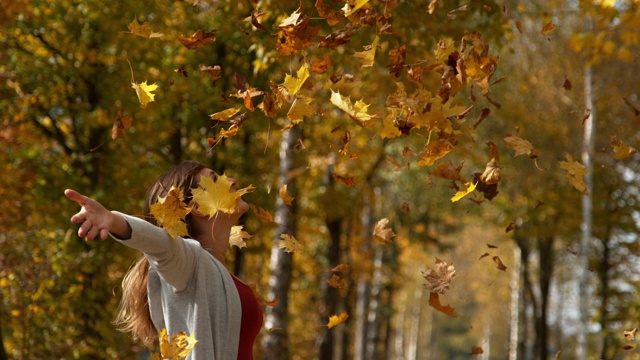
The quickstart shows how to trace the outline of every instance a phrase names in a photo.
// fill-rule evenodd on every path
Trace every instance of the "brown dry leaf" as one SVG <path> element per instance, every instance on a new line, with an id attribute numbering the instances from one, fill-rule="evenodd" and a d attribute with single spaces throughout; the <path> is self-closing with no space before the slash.
<path id="1" fill-rule="evenodd" d="M 112 127 L 112 131 L 111 135 L 114 140 L 122 136 L 125 130 L 131 127 L 133 119 L 131 115 L 123 115 L 123 111 L 122 106 L 119 110 L 117 117 Z"/>
<path id="2" fill-rule="evenodd" d="M 311 61 L 311 71 L 316 74 L 322 74 L 326 73 L 327 69 L 332 65 L 332 63 L 331 59 L 326 53 L 323 58 L 324 59 L 315 59 Z"/>
<path id="3" fill-rule="evenodd" d="M 515 154 L 514 157 L 520 155 L 526 155 L 533 159 L 534 158 L 538 157 L 539 154 L 537 150 L 535 150 L 532 144 L 528 141 L 519 137 L 511 135 L 509 135 L 503 139 L 506 143 L 508 148 L 515 150 Z"/>
<path id="4" fill-rule="evenodd" d="M 346 321 L 349 317 L 347 313 L 345 312 L 344 312 L 339 315 L 334 315 L 330 316 L 328 324 L 326 326 L 330 329 Z"/>
<path id="5" fill-rule="evenodd" d="M 470 355 L 477 355 L 484 354 L 482 347 L 478 346 L 472 346 L 472 349 Z"/>
<path id="6" fill-rule="evenodd" d="M 621 348 L 624 350 L 631 350 L 635 349 L 635 346 L 633 345 L 625 345 Z"/>
<path id="7" fill-rule="evenodd" d="M 489 256 L 490 254 L 487 252 L 488 253 L 484 253 L 483 256 L 482 254 L 478 260 L 480 260 L 484 258 L 485 257 Z"/>
<path id="8" fill-rule="evenodd" d="M 388 218 L 383 218 L 376 223 L 374 227 L 373 234 L 376 239 L 380 239 L 384 242 L 391 242 L 391 238 L 396 235 L 391 229 L 387 227 L 389 220 Z"/>
<path id="9" fill-rule="evenodd" d="M 287 184 L 286 184 L 282 186 L 279 191 L 279 194 L 285 204 L 290 205 L 292 204 L 292 202 L 295 198 L 296 197 L 292 197 L 288 192 L 287 188 Z"/>
<path id="10" fill-rule="evenodd" d="M 493 249 L 499 248 L 498 247 L 498 246 L 490 244 L 486 244 L 488 248 Z"/>
<path id="11" fill-rule="evenodd" d="M 346 174 L 345 175 L 333 174 L 335 180 L 344 185 L 348 187 L 354 187 L 356 184 L 354 177 L 350 175 Z"/>
<path id="12" fill-rule="evenodd" d="M 637 153 L 638 150 L 630 146 L 619 140 L 618 140 L 616 136 L 612 136 L 610 141 L 614 151 L 613 155 L 614 159 L 619 160 L 623 159 L 628 158 Z"/>
<path id="13" fill-rule="evenodd" d="M 439 296 L 438 293 L 432 292 L 431 291 L 429 301 L 429 305 L 436 309 L 437 310 L 453 318 L 457 318 L 457 315 L 455 313 L 455 308 L 454 308 L 449 305 L 443 306 L 440 302 Z"/>
<path id="14" fill-rule="evenodd" d="M 278 39 L 276 43 L 276 47 L 281 56 L 287 56 L 298 52 L 307 47 L 312 45 L 311 39 L 316 36 L 316 35 L 320 29 L 318 26 L 309 26 L 311 18 L 308 16 L 302 13 L 302 8 L 298 8 L 295 12 L 281 22 L 278 26 L 280 30 L 278 34 Z"/>
<path id="15" fill-rule="evenodd" d="M 506 271 L 507 267 L 503 264 L 501 260 L 498 256 L 495 256 L 491 258 L 496 264 L 498 269 L 502 271 Z"/>
<path id="16" fill-rule="evenodd" d="M 462 162 L 458 167 L 454 167 L 450 161 L 449 163 L 437 162 L 437 168 L 431 172 L 432 175 L 438 177 L 449 180 L 456 181 L 461 181 L 463 180 L 460 174 L 462 168 L 463 164 Z"/>
<path id="17" fill-rule="evenodd" d="M 588 172 L 584 165 L 576 161 L 574 161 L 571 155 L 567 153 L 566 156 L 567 161 L 561 161 L 559 166 L 563 169 L 567 171 L 567 178 L 569 183 L 575 188 L 584 194 L 588 196 L 589 194 L 586 188 L 586 185 L 583 178 Z"/>
<path id="18" fill-rule="evenodd" d="M 515 23 L 517 29 L 520 34 L 522 34 L 523 29 L 522 28 L 522 24 L 520 20 L 516 20 Z"/>
<path id="19" fill-rule="evenodd" d="M 634 330 L 624 331 L 625 340 L 626 339 L 627 341 L 631 341 L 635 339 L 635 336 L 638 329 L 636 328 L 632 329 Z"/>
<path id="20" fill-rule="evenodd" d="M 556 25 L 551 22 L 544 24 L 541 31 L 542 35 L 547 35 L 554 31 L 557 27 Z"/>
<path id="21" fill-rule="evenodd" d="M 332 26 L 345 19 L 345 17 L 341 11 L 335 10 L 324 4 L 324 0 L 317 0 L 315 4 L 316 9 L 320 17 L 326 20 L 329 25 Z"/>
<path id="22" fill-rule="evenodd" d="M 510 222 L 506 228 L 505 231 L 505 233 L 508 233 L 513 230 L 516 229 L 516 224 L 514 222 Z"/>
<path id="23" fill-rule="evenodd" d="M 180 36 L 179 40 L 187 49 L 191 50 L 195 50 L 212 43 L 216 40 L 216 30 L 207 31 L 205 30 L 198 30 L 192 35 L 188 38 L 183 36 Z"/>
<path id="24" fill-rule="evenodd" d="M 406 52 L 406 45 L 404 44 L 397 49 L 394 49 L 389 52 L 389 58 L 390 64 L 386 66 L 389 70 L 389 73 L 394 75 L 395 77 L 399 77 L 404 67 Z"/>
<path id="25" fill-rule="evenodd" d="M 217 81 L 221 76 L 221 67 L 218 65 L 213 66 L 209 66 L 202 64 L 199 65 L 199 70 L 204 73 L 208 74 L 212 81 Z"/>
<path id="26" fill-rule="evenodd" d="M 499 183 L 501 179 L 501 175 L 500 168 L 497 164 L 496 158 L 492 158 L 486 166 L 484 171 L 480 177 L 481 181 L 489 185 Z"/>
<path id="27" fill-rule="evenodd" d="M 483 120 L 484 120 L 490 115 L 491 111 L 489 108 L 484 108 L 481 110 L 481 114 L 479 116 L 478 120 L 474 123 L 473 128 L 476 129 L 480 124 Z"/>
<path id="28" fill-rule="evenodd" d="M 567 78 L 565 77 L 564 83 L 563 84 L 563 88 L 568 91 L 571 91 L 572 89 L 572 85 L 571 81 Z"/>
<path id="29" fill-rule="evenodd" d="M 329 285 L 330 286 L 337 289 L 346 291 L 348 288 L 347 284 L 346 279 L 341 278 L 338 276 L 334 274 L 327 281 Z"/>
<path id="30" fill-rule="evenodd" d="M 350 265 L 344 264 L 339 264 L 330 270 L 330 272 L 336 273 L 341 272 L 348 270 L 349 266 Z"/>
<path id="31" fill-rule="evenodd" d="M 444 294 L 449 288 L 453 279 L 457 276 L 453 264 L 448 264 L 444 261 L 436 258 L 435 269 L 428 269 L 428 271 L 423 271 L 421 275 L 430 283 L 424 284 L 424 288 L 430 292 Z"/>
<path id="32" fill-rule="evenodd" d="M 211 120 L 218 121 L 226 121 L 228 120 L 235 115 L 240 111 L 240 108 L 229 108 L 222 111 L 209 115 L 211 119 Z"/>
<path id="33" fill-rule="evenodd" d="M 273 222 L 273 216 L 267 211 L 260 207 L 256 206 L 253 204 L 248 204 L 249 206 L 252 210 L 260 219 L 265 220 L 271 222 Z"/>

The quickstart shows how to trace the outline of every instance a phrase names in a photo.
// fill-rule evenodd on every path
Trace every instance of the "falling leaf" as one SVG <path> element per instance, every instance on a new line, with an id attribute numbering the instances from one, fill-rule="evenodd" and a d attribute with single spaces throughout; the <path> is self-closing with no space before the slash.
<path id="1" fill-rule="evenodd" d="M 212 43 L 216 40 L 216 30 L 208 31 L 202 30 L 198 30 L 192 35 L 188 38 L 183 36 L 180 36 L 179 40 L 187 49 L 191 50 L 195 50 Z"/>
<path id="2" fill-rule="evenodd" d="M 112 139 L 116 139 L 122 136 L 125 130 L 131 127 L 133 119 L 131 115 L 123 115 L 123 111 L 122 106 L 119 111 L 115 121 L 112 127 Z"/>
<path id="3" fill-rule="evenodd" d="M 333 274 L 327 281 L 329 285 L 330 286 L 337 289 L 346 291 L 348 288 L 347 284 L 346 279 L 341 278 L 337 275 Z"/>
<path id="4" fill-rule="evenodd" d="M 514 222 L 510 222 L 506 228 L 505 231 L 505 233 L 508 233 L 513 230 L 516 229 L 516 224 Z"/>
<path id="5" fill-rule="evenodd" d="M 271 222 L 273 222 L 273 217 L 269 212 L 264 209 L 260 207 L 258 207 L 253 204 L 249 204 L 249 206 L 252 210 L 260 219 L 265 220 Z"/>
<path id="6" fill-rule="evenodd" d="M 152 360 L 161 360 L 165 359 L 178 360 L 183 360 L 192 352 L 197 342 L 193 333 L 188 337 L 184 331 L 178 332 L 172 335 L 171 340 L 169 340 L 169 335 L 166 328 L 164 328 L 160 331 L 159 338 L 160 352 L 152 355 Z"/>
<path id="7" fill-rule="evenodd" d="M 211 120 L 218 121 L 224 121 L 229 120 L 229 119 L 240 111 L 240 108 L 231 108 L 224 110 L 210 115 Z"/>
<path id="8" fill-rule="evenodd" d="M 310 118 L 314 116 L 315 112 L 314 107 L 311 105 L 314 99 L 309 96 L 298 94 L 292 104 L 287 114 L 287 118 L 293 122 L 291 123 L 297 124 L 303 121 L 305 117 Z"/>
<path id="9" fill-rule="evenodd" d="M 332 94 L 330 99 L 331 103 L 348 114 L 349 116 L 358 121 L 366 121 L 371 120 L 374 116 L 367 113 L 368 107 L 369 105 L 365 104 L 362 100 L 358 100 L 355 104 L 352 104 L 349 97 L 342 96 L 339 92 L 335 92 L 331 90 Z"/>
<path id="10" fill-rule="evenodd" d="M 490 185 L 499 183 L 501 179 L 501 175 L 500 168 L 497 164 L 496 158 L 492 158 L 489 163 L 487 163 L 486 167 L 480 178 L 483 182 Z"/>
<path id="11" fill-rule="evenodd" d="M 563 88 L 568 91 L 571 91 L 572 89 L 572 85 L 571 81 L 567 78 L 565 77 L 564 83 L 563 84 Z"/>
<path id="12" fill-rule="evenodd" d="M 453 264 L 448 264 L 444 261 L 436 258 L 435 269 L 430 269 L 422 272 L 423 277 L 430 283 L 424 284 L 425 289 L 433 293 L 444 294 L 449 288 L 453 279 L 457 276 L 456 271 Z"/>
<path id="13" fill-rule="evenodd" d="M 563 350 L 564 349 L 559 349 L 561 350 L 557 351 L 554 357 L 554 360 L 559 360 L 560 358 L 561 353 L 562 355 Z"/>
<path id="14" fill-rule="evenodd" d="M 503 264 L 501 260 L 498 256 L 495 256 L 491 258 L 496 264 L 497 268 L 502 271 L 506 271 L 507 267 Z"/>
<path id="15" fill-rule="evenodd" d="M 483 256 L 482 254 L 478 260 L 480 260 L 484 258 L 485 257 L 489 256 L 490 254 L 487 252 L 488 253 L 484 253 Z"/>
<path id="16" fill-rule="evenodd" d="M 452 151 L 455 147 L 446 139 L 439 139 L 435 141 L 431 141 L 426 145 L 424 150 L 419 153 L 420 160 L 418 161 L 417 166 L 430 166 L 434 164 L 437 160 L 443 157 Z"/>
<path id="17" fill-rule="evenodd" d="M 517 29 L 520 34 L 522 34 L 523 29 L 522 28 L 522 24 L 520 20 L 519 19 L 515 21 L 515 24 Z"/>
<path id="18" fill-rule="evenodd" d="M 344 185 L 348 187 L 354 187 L 356 184 L 354 177 L 350 175 L 345 175 L 333 174 L 335 180 Z"/>
<path id="19" fill-rule="evenodd" d="M 273 307 L 277 305 L 278 301 L 278 294 L 277 296 L 276 294 L 274 299 L 270 301 L 265 299 L 257 290 L 257 286 L 256 283 L 252 283 L 247 285 L 250 287 L 258 301 L 259 302 L 264 304 L 267 306 Z"/>
<path id="20" fill-rule="evenodd" d="M 394 75 L 395 77 L 399 77 L 401 73 L 404 68 L 406 48 L 406 44 L 402 44 L 398 49 L 394 49 L 389 52 L 389 58 L 390 64 L 386 66 L 389 70 L 389 73 Z"/>
<path id="21" fill-rule="evenodd" d="M 507 143 L 507 147 L 512 149 L 516 152 L 514 156 L 522 155 L 526 155 L 533 159 L 534 158 L 538 157 L 539 154 L 537 150 L 534 149 L 532 144 L 528 141 L 519 137 L 511 135 L 507 135 L 503 140 Z"/>
<path id="22" fill-rule="evenodd" d="M 440 303 L 439 294 L 435 292 L 431 292 L 430 294 L 429 301 L 429 305 L 439 311 L 453 318 L 457 318 L 457 315 L 455 313 L 455 308 L 454 308 L 449 305 L 444 306 Z"/>
<path id="23" fill-rule="evenodd" d="M 323 59 L 322 60 L 318 59 L 314 59 L 311 63 L 311 71 L 314 73 L 318 74 L 322 74 L 326 73 L 328 67 L 331 66 L 332 62 L 330 57 L 329 56 L 325 54 Z"/>
<path id="24" fill-rule="evenodd" d="M 465 189 L 459 191 L 451 198 L 451 202 L 456 202 L 458 201 L 475 190 L 477 185 L 470 182 L 467 182 L 463 185 L 465 185 Z"/>
<path id="25" fill-rule="evenodd" d="M 310 17 L 302 13 L 302 8 L 298 8 L 296 11 L 286 18 L 277 26 L 280 30 L 277 37 L 276 47 L 281 56 L 287 56 L 298 52 L 307 47 L 312 45 L 311 39 L 316 36 L 321 27 L 316 26 L 310 26 Z"/>
<path id="26" fill-rule="evenodd" d="M 470 355 L 477 355 L 484 354 L 482 347 L 478 346 L 472 346 L 472 349 Z"/>
<path id="27" fill-rule="evenodd" d="M 302 87 L 305 82 L 310 76 L 309 67 L 305 62 L 296 72 L 296 78 L 288 74 L 285 75 L 285 79 L 283 85 L 289 92 L 291 96 L 295 95 Z"/>
<path id="28" fill-rule="evenodd" d="M 221 67 L 218 65 L 213 66 L 209 66 L 202 64 L 199 65 L 199 70 L 208 74 L 211 80 L 215 82 L 216 81 L 221 77 Z"/>
<path id="29" fill-rule="evenodd" d="M 134 19 L 128 26 L 129 31 L 133 34 L 139 36 L 147 38 L 156 38 L 161 37 L 164 35 L 161 33 L 152 32 L 150 23 L 146 22 L 141 25 L 135 17 Z"/>
<path id="30" fill-rule="evenodd" d="M 360 52 L 356 52 L 354 55 L 355 57 L 360 59 L 361 67 L 372 67 L 374 62 L 376 52 L 379 39 L 378 35 L 373 39 L 373 43 L 369 46 L 367 46 L 367 50 Z"/>
<path id="31" fill-rule="evenodd" d="M 571 155 L 567 153 L 566 156 L 567 161 L 561 161 L 559 166 L 563 169 L 567 171 L 567 178 L 569 183 L 575 188 L 581 192 L 585 195 L 589 195 L 583 178 L 588 172 L 584 165 L 576 161 L 574 161 Z"/>
<path id="32" fill-rule="evenodd" d="M 327 325 L 326 326 L 330 329 L 346 321 L 349 317 L 347 313 L 345 312 L 344 312 L 339 315 L 333 315 L 329 317 L 329 321 Z"/>
<path id="33" fill-rule="evenodd" d="M 153 215 L 159 226 L 163 227 L 168 234 L 173 238 L 180 236 L 187 236 L 188 235 L 187 225 L 185 221 L 186 216 L 190 213 L 191 209 L 184 201 L 184 196 L 181 189 L 173 185 L 165 197 L 158 197 L 157 202 L 150 206 L 151 215 Z"/>
<path id="34" fill-rule="evenodd" d="M 551 22 L 544 24 L 542 29 L 541 33 L 546 36 L 547 35 L 554 31 L 557 27 L 556 25 Z"/>
<path id="35" fill-rule="evenodd" d="M 397 235 L 389 228 L 387 226 L 389 222 L 389 219 L 383 218 L 376 223 L 374 227 L 373 233 L 374 237 L 383 241 L 384 242 L 391 242 L 391 238 Z"/>
<path id="36" fill-rule="evenodd" d="M 140 83 L 132 82 L 132 87 L 135 90 L 141 104 L 144 108 L 149 103 L 154 101 L 155 94 L 152 92 L 157 90 L 158 86 L 156 83 L 149 85 L 148 86 L 146 81 Z"/>
<path id="37" fill-rule="evenodd" d="M 478 120 L 474 123 L 473 128 L 476 129 L 480 124 L 483 120 L 484 120 L 490 115 L 491 111 L 489 108 L 484 108 L 481 110 L 481 114 L 479 116 Z"/>
<path id="38" fill-rule="evenodd" d="M 625 345 L 621 348 L 624 350 L 631 350 L 635 349 L 635 346 L 631 345 Z"/>
<path id="39" fill-rule="evenodd" d="M 498 246 L 490 244 L 486 244 L 488 248 L 493 249 L 499 248 L 498 247 Z"/>
<path id="40" fill-rule="evenodd" d="M 330 270 L 330 272 L 336 273 L 341 272 L 348 270 L 349 266 L 346 264 L 339 264 Z"/>
<path id="41" fill-rule="evenodd" d="M 229 246 L 236 246 L 240 248 L 246 247 L 246 243 L 243 239 L 248 239 L 252 237 L 249 233 L 243 230 L 243 226 L 232 226 L 229 241 Z"/>
<path id="42" fill-rule="evenodd" d="M 233 213 L 236 209 L 237 204 L 241 196 L 248 192 L 252 191 L 255 187 L 251 186 L 232 192 L 230 187 L 234 184 L 229 181 L 227 176 L 223 174 L 217 177 L 216 181 L 210 176 L 201 177 L 198 188 L 193 190 L 193 200 L 198 206 L 197 210 L 210 217 L 215 216 L 218 211 L 226 213 Z"/>
<path id="43" fill-rule="evenodd" d="M 295 252 L 300 252 L 304 251 L 304 247 L 292 236 L 284 233 L 280 235 L 280 241 L 278 241 L 278 248 L 282 249 L 286 249 L 284 251 L 288 253 Z"/>
<path id="44" fill-rule="evenodd" d="M 635 329 L 628 331 L 624 331 L 624 335 L 626 340 L 629 341 L 631 341 L 635 339 L 635 336 L 638 329 L 637 328 L 633 328 Z"/>
<path id="45" fill-rule="evenodd" d="M 220 137 L 223 138 L 229 138 L 234 136 L 237 135 L 238 131 L 239 131 L 239 127 L 235 126 L 233 126 L 228 129 L 221 129 L 220 133 Z"/>
<path id="46" fill-rule="evenodd" d="M 347 0 L 342 10 L 345 16 L 348 17 L 352 15 L 369 2 L 369 0 Z"/>
<path id="47" fill-rule="evenodd" d="M 630 146 L 619 140 L 618 140 L 616 136 L 612 136 L 610 141 L 613 148 L 614 153 L 613 155 L 614 159 L 619 160 L 623 159 L 628 158 L 637 153 L 638 150 Z"/>
<path id="48" fill-rule="evenodd" d="M 317 0 L 315 4 L 316 9 L 320 17 L 326 20 L 328 24 L 332 26 L 336 24 L 345 18 L 342 12 L 337 11 L 325 5 L 323 0 Z"/>
<path id="49" fill-rule="evenodd" d="M 442 0 L 431 0 L 428 6 L 428 12 L 429 14 L 433 14 L 434 13 L 437 6 Z"/>
<path id="50" fill-rule="evenodd" d="M 292 202 L 295 198 L 296 197 L 292 197 L 288 192 L 287 188 L 287 184 L 286 184 L 282 186 L 279 191 L 279 194 L 285 204 L 290 205 L 292 204 Z"/>

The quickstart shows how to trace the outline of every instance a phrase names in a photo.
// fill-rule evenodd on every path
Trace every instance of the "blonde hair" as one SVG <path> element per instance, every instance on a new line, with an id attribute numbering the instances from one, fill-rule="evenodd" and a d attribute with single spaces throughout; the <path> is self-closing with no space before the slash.
<path id="1" fill-rule="evenodd" d="M 150 314 L 147 283 L 148 285 L 149 262 L 143 254 L 129 270 L 123 279 L 122 285 L 123 293 L 116 318 L 114 322 L 120 331 L 132 333 L 134 340 L 141 340 L 145 345 L 150 346 L 157 340 L 158 331 L 153 324 Z M 207 168 L 204 164 L 194 161 L 185 161 L 175 166 L 159 177 L 146 193 L 144 208 L 145 220 L 157 226 L 155 218 L 150 213 L 150 208 L 157 200 L 159 196 L 164 197 L 173 185 L 180 188 L 184 194 L 186 204 L 191 200 L 191 189 L 196 183 L 196 179 L 201 170 Z M 191 219 L 188 215 L 186 220 L 189 233 L 191 233 Z"/>

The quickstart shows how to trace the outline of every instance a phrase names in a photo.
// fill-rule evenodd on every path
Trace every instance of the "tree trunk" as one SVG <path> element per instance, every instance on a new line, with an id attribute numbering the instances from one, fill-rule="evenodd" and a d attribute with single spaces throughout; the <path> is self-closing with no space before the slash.
<path id="1" fill-rule="evenodd" d="M 378 246 L 375 252 L 373 277 L 371 283 L 370 299 L 367 317 L 367 327 L 365 347 L 365 359 L 371 360 L 377 359 L 377 351 L 381 320 L 381 298 L 383 287 L 382 262 L 383 262 L 384 248 L 383 246 Z"/>
<path id="2" fill-rule="evenodd" d="M 576 351 L 577 360 L 586 360 L 588 353 L 588 347 L 586 335 L 585 333 L 589 327 L 589 322 L 588 305 L 587 300 L 589 296 L 589 273 L 588 269 L 589 257 L 589 249 L 591 241 L 592 227 L 592 217 L 593 175 L 593 168 L 592 159 L 594 151 L 594 146 L 596 115 L 593 101 L 594 97 L 592 86 L 592 68 L 588 65 L 584 73 L 585 111 L 589 111 L 589 115 L 584 122 L 584 130 L 582 156 L 582 161 L 587 171 L 584 179 L 588 195 L 582 195 L 582 213 L 580 259 L 579 295 L 580 301 L 579 307 L 580 321 L 580 331 L 578 331 Z M 587 16 L 587 30 L 590 31 L 592 27 L 591 19 Z"/>
<path id="3" fill-rule="evenodd" d="M 5 348 L 2 334 L 2 328 L 3 330 L 1 318 L 0 319 L 0 360 L 8 360 L 8 356 Z"/>
<path id="4" fill-rule="evenodd" d="M 287 327 L 288 323 L 287 315 L 288 309 L 288 295 L 291 279 L 293 262 L 292 253 L 286 253 L 278 247 L 281 234 L 286 233 L 295 236 L 296 224 L 296 206 L 288 207 L 279 196 L 276 203 L 275 222 L 279 225 L 276 231 L 271 253 L 269 287 L 269 299 L 278 298 L 278 304 L 274 307 L 266 307 L 265 327 L 272 330 L 266 333 L 263 339 L 264 360 L 278 359 L 287 360 L 289 356 Z M 280 146 L 279 186 L 287 185 L 289 193 L 293 196 L 296 191 L 294 181 L 288 176 L 294 167 L 294 147 L 300 135 L 296 126 L 283 133 Z"/>
<path id="5" fill-rule="evenodd" d="M 520 290 L 521 266 L 521 253 L 519 247 L 514 247 L 514 257 L 513 272 L 510 287 L 511 298 L 510 311 L 510 327 L 508 360 L 517 360 L 518 351 L 519 316 Z"/>
<path id="6" fill-rule="evenodd" d="M 539 276 L 540 296 L 539 303 L 540 305 L 538 318 L 536 320 L 536 339 L 539 360 L 547 360 L 549 327 L 547 321 L 548 308 L 550 285 L 553 273 L 553 245 L 554 241 L 553 237 L 545 237 L 543 238 L 538 238 L 539 260 Z"/>
<path id="7" fill-rule="evenodd" d="M 367 319 L 369 304 L 370 285 L 371 281 L 367 270 L 358 276 L 357 284 L 356 317 L 354 345 L 354 360 L 368 360 L 365 356 L 365 351 L 368 323 Z M 372 235 L 368 230 L 373 228 L 373 210 L 370 205 L 368 200 L 365 196 L 361 217 L 362 231 L 361 235 L 363 240 L 362 251 L 363 258 L 367 258 L 371 250 L 370 243 Z"/>
<path id="8" fill-rule="evenodd" d="M 609 319 L 607 309 L 609 302 L 610 291 L 609 286 L 609 275 L 612 265 L 610 261 L 611 243 L 611 229 L 608 229 L 607 236 L 602 240 L 603 246 L 602 262 L 600 272 L 601 299 L 600 312 L 600 323 L 601 331 L 603 334 L 603 340 L 600 358 L 602 359 L 606 359 L 610 357 L 608 353 L 609 343 L 609 335 L 607 331 Z"/>
<path id="9" fill-rule="evenodd" d="M 326 225 L 330 235 L 330 244 L 327 250 L 327 259 L 330 268 L 337 266 L 340 262 L 340 248 L 341 228 L 343 220 L 341 217 L 337 219 L 326 219 Z M 321 321 L 326 322 L 329 316 L 337 314 L 337 308 L 339 297 L 338 289 L 328 285 L 328 280 L 333 274 L 327 271 L 321 286 L 323 290 L 323 302 L 321 312 Z M 334 332 L 323 326 L 321 335 L 319 339 L 320 346 L 319 347 L 320 351 L 319 356 L 319 360 L 329 360 L 333 358 L 334 344 Z"/>

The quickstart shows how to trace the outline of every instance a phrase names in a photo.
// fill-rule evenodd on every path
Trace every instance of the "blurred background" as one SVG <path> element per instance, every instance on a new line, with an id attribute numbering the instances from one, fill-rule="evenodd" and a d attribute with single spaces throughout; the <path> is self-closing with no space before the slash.
<path id="1" fill-rule="evenodd" d="M 71 187 L 104 203 L 108 208 L 140 216 L 145 189 L 170 165 L 191 158 L 257 189 L 243 198 L 255 207 L 240 220 L 250 236 L 244 247 L 229 250 L 228 268 L 277 306 L 265 306 L 265 325 L 254 348 L 257 359 L 640 359 L 634 330 L 638 325 L 638 243 L 640 102 L 637 83 L 640 15 L 638 1 L 409 1 L 395 0 L 323 1 L 142 1 L 0 0 L 0 199 L 0 359 L 145 359 L 150 351 L 113 327 L 123 276 L 139 254 L 112 241 L 84 242 L 68 219 L 79 209 L 62 194 Z M 436 258 L 454 266 L 456 276 L 439 301 L 456 309 L 454 318 L 430 305 L 424 274 L 436 268 Z M 157 85 L 153 100 L 143 106 L 131 84 Z M 278 247 L 282 233 L 296 237 L 304 250 L 289 253 Z M 179 39 L 192 39 L 197 30 L 208 31 L 210 41 L 190 50 Z M 329 329 L 329 317 L 345 313 L 347 320 Z M 287 205 L 279 194 L 284 184 L 294 200 Z M 387 218 L 386 238 L 373 228 Z M 238 112 L 212 120 L 211 115 L 232 108 Z M 330 100 L 333 91 L 344 96 L 340 106 Z"/>

